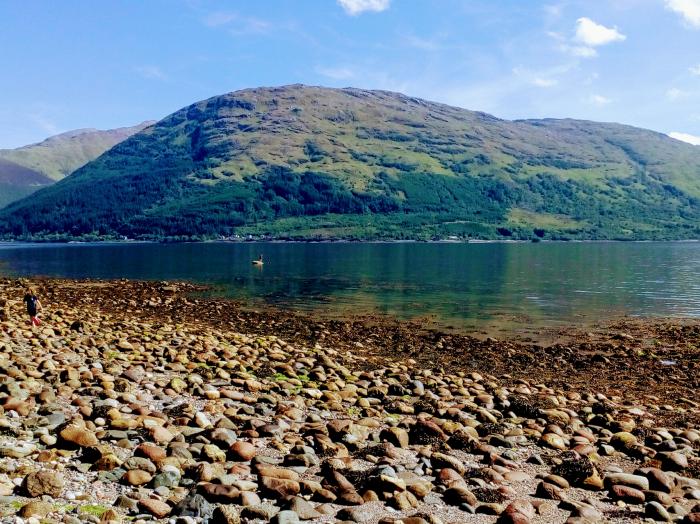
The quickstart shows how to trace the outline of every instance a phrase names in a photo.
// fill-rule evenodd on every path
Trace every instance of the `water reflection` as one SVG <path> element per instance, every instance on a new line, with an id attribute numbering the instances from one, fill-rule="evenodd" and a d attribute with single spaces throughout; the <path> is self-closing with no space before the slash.
<path id="1" fill-rule="evenodd" d="M 356 314 L 381 313 L 407 318 L 428 317 L 443 325 L 474 329 L 494 324 L 549 325 L 586 319 L 597 320 L 617 315 L 700 316 L 700 243 L 565 243 L 513 244 L 282 244 L 142 244 L 58 245 L 0 245 L 0 273 L 18 275 L 43 275 L 76 278 L 127 278 L 161 280 L 186 280 L 214 284 L 219 292 L 235 298 L 327 314 Z M 265 259 L 264 267 L 250 264 L 261 252 Z"/>

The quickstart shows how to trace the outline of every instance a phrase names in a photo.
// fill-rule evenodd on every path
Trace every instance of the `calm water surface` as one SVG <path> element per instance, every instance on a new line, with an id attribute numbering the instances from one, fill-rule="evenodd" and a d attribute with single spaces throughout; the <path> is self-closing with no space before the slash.
<path id="1" fill-rule="evenodd" d="M 606 320 L 620 315 L 700 317 L 700 243 L 551 243 L 529 244 L 438 244 L 400 243 L 380 244 L 209 243 L 203 244 L 134 244 L 0 245 L 0 274 L 18 276 L 54 276 L 74 278 L 119 278 L 161 280 L 185 280 L 216 285 L 217 292 L 258 305 L 263 303 L 334 316 L 382 313 L 402 318 L 425 319 L 442 326 L 473 330 L 543 326 Z M 263 253 L 266 262 L 263 268 L 253 267 L 250 261 Z"/>

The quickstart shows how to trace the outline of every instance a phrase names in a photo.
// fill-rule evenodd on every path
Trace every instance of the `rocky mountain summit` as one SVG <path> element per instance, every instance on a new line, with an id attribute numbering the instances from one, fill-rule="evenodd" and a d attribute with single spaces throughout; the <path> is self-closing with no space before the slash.
<path id="1" fill-rule="evenodd" d="M 191 284 L 45 281 L 37 284 L 46 311 L 41 328 L 27 325 L 19 301 L 22 282 L 0 279 L 2 326 L 0 353 L 0 514 L 3 522 L 92 522 L 255 523 L 340 522 L 430 524 L 446 523 L 627 522 L 642 519 L 661 522 L 700 522 L 700 431 L 694 423 L 700 410 L 696 399 L 659 400 L 609 395 L 587 389 L 551 387 L 530 376 L 484 375 L 466 367 L 461 370 L 432 369 L 411 359 L 390 359 L 357 341 L 347 345 L 328 343 L 331 333 L 312 342 L 240 330 L 246 319 L 233 303 L 199 297 Z M 274 329 L 274 318 L 259 317 L 258 325 Z M 698 343 L 697 329 L 688 331 L 687 344 Z M 193 315 L 202 306 L 210 316 Z"/>

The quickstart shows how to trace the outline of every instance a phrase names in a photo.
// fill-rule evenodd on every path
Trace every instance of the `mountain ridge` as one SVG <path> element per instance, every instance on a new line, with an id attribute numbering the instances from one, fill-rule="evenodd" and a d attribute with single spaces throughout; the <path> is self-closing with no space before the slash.
<path id="1" fill-rule="evenodd" d="M 281 238 L 645 238 L 699 238 L 700 149 L 655 132 L 618 124 L 566 119 L 533 119 L 512 121 L 396 93 L 352 88 L 336 89 L 298 85 L 240 90 L 188 105 L 124 141 L 62 182 L 0 212 L 0 229 L 7 236 L 71 237 L 198 238 L 253 234 Z"/>
<path id="2" fill-rule="evenodd" d="M 133 126 L 124 126 L 108 129 L 102 129 L 91 127 L 73 129 L 55 134 L 36 142 L 14 148 L 0 149 L 0 152 L 17 151 L 21 151 L 34 148 L 34 147 L 48 144 L 65 139 L 76 138 L 83 135 L 97 134 L 120 135 L 126 138 L 132 135 L 135 129 L 139 131 L 151 125 L 155 124 L 158 120 L 147 120 Z"/>
<path id="3" fill-rule="evenodd" d="M 145 121 L 138 125 L 105 130 L 86 128 L 67 131 L 47 138 L 39 142 L 12 149 L 0 149 L 0 208 L 17 199 L 28 196 L 38 189 L 55 183 L 108 150 L 113 146 L 156 122 L 154 121 Z M 24 178 L 17 175 L 24 172 Z"/>

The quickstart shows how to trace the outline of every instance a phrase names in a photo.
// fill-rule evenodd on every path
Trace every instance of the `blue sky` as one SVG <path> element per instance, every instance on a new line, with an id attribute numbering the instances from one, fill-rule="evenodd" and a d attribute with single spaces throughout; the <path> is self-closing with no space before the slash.
<path id="1" fill-rule="evenodd" d="M 40 1 L 0 0 L 0 147 L 17 147 L 62 131 L 83 127 L 112 128 L 162 117 L 194 101 L 241 88 L 298 83 L 338 87 L 351 86 L 392 90 L 510 118 L 569 117 L 626 123 L 665 132 L 679 132 L 700 138 L 700 0 L 216 0 L 88 0 Z"/>

